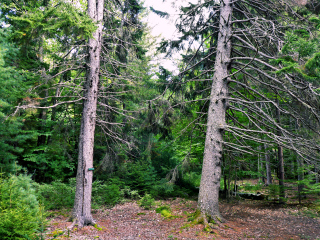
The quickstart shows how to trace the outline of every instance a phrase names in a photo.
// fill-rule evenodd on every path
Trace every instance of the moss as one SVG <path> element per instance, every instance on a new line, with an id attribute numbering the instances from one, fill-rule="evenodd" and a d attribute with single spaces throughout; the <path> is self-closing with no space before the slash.
<path id="1" fill-rule="evenodd" d="M 173 216 L 168 210 L 164 209 L 161 211 L 161 215 L 166 218 L 171 218 Z"/>
<path id="2" fill-rule="evenodd" d="M 156 212 L 161 214 L 164 217 L 168 219 L 179 218 L 183 216 L 175 216 L 171 213 L 171 209 L 170 207 L 165 205 L 166 206 L 161 206 L 156 209 Z"/>
<path id="3" fill-rule="evenodd" d="M 213 219 L 215 218 L 213 218 L 207 214 L 206 216 L 208 223 L 215 224 L 216 224 L 215 220 Z M 219 220 L 218 217 L 217 219 Z"/>
<path id="4" fill-rule="evenodd" d="M 193 224 L 186 223 L 188 224 L 184 224 L 180 229 L 188 229 L 193 226 L 191 225 Z"/>
<path id="5" fill-rule="evenodd" d="M 189 221 L 193 221 L 194 219 L 194 217 L 190 217 L 186 220 Z"/>
<path id="6" fill-rule="evenodd" d="M 195 220 L 196 224 L 204 224 L 204 218 L 202 217 L 200 217 Z"/>
<path id="7" fill-rule="evenodd" d="M 161 213 L 162 209 L 163 210 L 171 211 L 170 207 L 166 205 L 162 206 L 161 206 L 157 208 L 156 207 L 156 212 L 159 213 Z"/>
<path id="8" fill-rule="evenodd" d="M 64 231 L 60 230 L 61 229 L 57 229 L 53 231 L 50 235 L 55 238 L 59 236 L 63 235 Z"/>
<path id="9" fill-rule="evenodd" d="M 92 226 L 97 229 L 99 231 L 100 231 L 104 228 L 97 226 L 99 225 L 95 224 Z"/>
<path id="10" fill-rule="evenodd" d="M 213 224 L 217 224 L 216 223 L 211 217 L 210 220 L 208 222 Z"/>
<path id="11" fill-rule="evenodd" d="M 194 217 L 195 219 L 199 217 L 200 215 L 201 217 L 201 211 L 198 209 L 197 209 L 194 214 Z"/>

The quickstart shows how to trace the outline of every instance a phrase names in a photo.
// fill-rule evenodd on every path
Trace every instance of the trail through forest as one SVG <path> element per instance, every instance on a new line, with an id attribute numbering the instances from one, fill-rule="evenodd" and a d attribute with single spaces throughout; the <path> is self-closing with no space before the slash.
<path id="1" fill-rule="evenodd" d="M 68 232 L 67 228 L 72 223 L 67 221 L 69 212 L 51 212 L 54 216 L 51 220 L 47 235 L 47 239 L 51 239 L 56 235 L 60 235 L 53 239 L 71 239 L 85 240 L 102 239 L 100 240 L 123 239 L 220 239 L 320 239 L 320 218 L 315 212 L 299 205 L 289 205 L 281 206 L 269 202 L 261 201 L 247 200 L 235 201 L 231 203 L 221 202 L 220 207 L 222 215 L 227 221 L 220 226 L 210 232 L 205 232 L 202 224 L 194 224 L 189 220 L 196 209 L 197 202 L 180 198 L 170 200 L 157 201 L 155 206 L 150 210 L 145 210 L 138 205 L 135 201 L 117 205 L 111 209 L 102 209 L 94 210 L 93 215 L 97 222 L 97 226 L 87 226 L 79 230 L 76 228 Z M 156 213 L 155 209 L 160 206 L 170 206 L 171 213 L 168 218 L 164 217 L 160 213 Z"/>

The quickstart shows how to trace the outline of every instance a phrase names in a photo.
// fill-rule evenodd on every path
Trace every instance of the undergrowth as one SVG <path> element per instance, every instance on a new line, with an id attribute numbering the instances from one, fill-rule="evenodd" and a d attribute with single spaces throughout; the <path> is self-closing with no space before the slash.
<path id="1" fill-rule="evenodd" d="M 26 175 L 21 175 L 17 176 L 13 175 L 12 176 L 5 178 L 0 177 L 0 239 L 6 240 L 13 239 L 17 240 L 28 239 L 39 239 L 37 233 L 41 234 L 46 227 L 46 217 L 43 211 L 36 196 L 36 193 L 30 177 Z"/>

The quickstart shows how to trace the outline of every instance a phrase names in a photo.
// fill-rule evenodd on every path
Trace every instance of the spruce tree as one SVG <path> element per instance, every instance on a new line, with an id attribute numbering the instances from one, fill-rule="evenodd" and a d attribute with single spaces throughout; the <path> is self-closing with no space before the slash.
<path id="1" fill-rule="evenodd" d="M 318 165 L 318 158 L 319 142 L 313 140 L 314 136 L 319 134 L 319 129 L 312 123 L 319 120 L 318 101 L 318 83 L 310 82 L 302 71 L 290 72 L 294 67 L 295 57 L 296 53 L 285 53 L 288 33 L 301 31 L 314 32 L 313 39 L 316 39 L 316 30 L 311 21 L 298 13 L 296 3 L 289 1 L 260 1 L 242 0 L 236 1 L 222 0 L 220 1 L 206 1 L 181 9 L 181 17 L 177 27 L 183 35 L 178 41 L 164 42 L 162 46 L 163 49 L 183 46 L 184 41 L 190 39 L 200 44 L 196 50 L 189 50 L 183 66 L 180 84 L 186 84 L 191 81 L 212 81 L 211 90 L 206 99 L 210 101 L 207 114 L 206 136 L 202 174 L 198 204 L 199 218 L 203 218 L 206 224 L 211 218 L 218 222 L 222 220 L 218 204 L 222 158 L 225 150 L 238 154 L 259 153 L 254 144 L 279 146 L 279 154 L 281 162 L 283 148 L 290 149 L 310 163 Z M 291 128 L 290 121 L 296 121 L 301 128 L 307 129 L 310 134 L 300 135 L 296 130 Z M 206 64 L 193 79 L 186 80 L 184 76 L 200 66 Z"/>

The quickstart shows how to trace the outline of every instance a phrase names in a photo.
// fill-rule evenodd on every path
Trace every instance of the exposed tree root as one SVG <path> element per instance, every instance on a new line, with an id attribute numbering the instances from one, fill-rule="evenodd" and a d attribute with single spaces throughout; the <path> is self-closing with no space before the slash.
<path id="1" fill-rule="evenodd" d="M 204 213 L 199 210 L 197 210 L 194 217 L 193 223 L 202 224 L 204 225 L 204 231 L 211 232 L 220 228 L 225 228 L 225 227 L 222 223 L 226 222 L 226 220 L 220 216 L 209 216 L 209 215 Z"/>
<path id="2" fill-rule="evenodd" d="M 93 226 L 97 223 L 96 222 L 92 217 L 90 220 L 88 219 L 85 220 L 83 216 L 82 218 L 75 218 L 73 219 L 73 223 L 67 228 L 71 230 L 75 227 L 79 228 L 79 229 L 85 226 Z"/>

